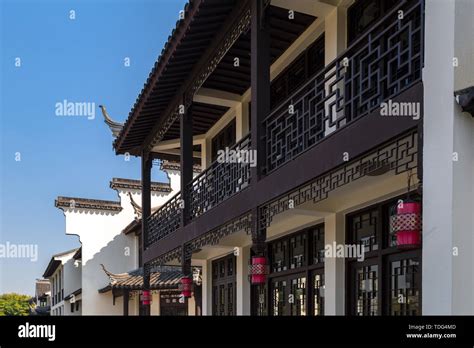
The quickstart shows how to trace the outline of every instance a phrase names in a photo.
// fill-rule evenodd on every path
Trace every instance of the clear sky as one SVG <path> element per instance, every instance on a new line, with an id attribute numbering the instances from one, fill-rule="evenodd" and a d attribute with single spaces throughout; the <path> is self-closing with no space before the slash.
<path id="1" fill-rule="evenodd" d="M 117 193 L 109 188 L 111 177 L 140 178 L 139 159 L 132 158 L 128 163 L 123 156 L 116 156 L 112 148 L 113 136 L 103 121 L 98 105 L 104 104 L 113 118 L 119 121 L 125 120 L 176 22 L 185 0 L 1 0 L 0 31 L 1 58 L 0 113 L 0 244 L 38 244 L 38 259 L 35 263 L 28 259 L 0 258 L 0 293 L 13 291 L 28 294 L 34 294 L 34 281 L 42 275 L 52 254 L 78 247 L 78 237 L 65 235 L 65 221 L 62 211 L 53 206 L 56 196 L 67 196 L 113 200 L 118 200 Z M 96 107 L 94 120 L 83 116 L 67 117 L 56 116 L 56 103 L 65 101 L 95 103 Z M 155 169 L 152 180 L 165 180 L 164 174 Z M 130 67 L 125 66 L 126 57 L 130 59 Z"/>

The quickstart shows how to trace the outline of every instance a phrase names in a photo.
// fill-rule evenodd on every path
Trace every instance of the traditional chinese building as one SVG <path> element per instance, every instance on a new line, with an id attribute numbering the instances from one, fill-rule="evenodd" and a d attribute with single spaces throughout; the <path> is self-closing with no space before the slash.
<path id="1" fill-rule="evenodd" d="M 48 279 L 51 287 L 50 294 L 50 313 L 52 316 L 71 315 L 80 315 L 82 310 L 81 301 L 81 268 L 77 267 L 76 262 L 80 256 L 81 248 L 77 248 L 53 255 L 43 275 L 44 278 Z M 69 299 L 74 298 L 72 302 Z"/>
<path id="2" fill-rule="evenodd" d="M 153 273 L 158 267 L 181 266 L 183 294 L 187 297 L 198 288 L 189 286 L 194 266 L 202 267 L 202 315 L 375 315 L 474 314 L 473 230 L 474 193 L 473 184 L 474 153 L 473 78 L 472 1 L 290 0 L 190 0 L 162 51 L 113 145 L 117 154 L 141 156 L 141 236 L 143 275 L 130 275 L 144 291 L 144 314 L 150 314 L 149 294 L 157 283 Z M 152 209 L 150 173 L 155 159 L 180 161 L 180 190 L 157 210 Z M 201 164 L 202 172 L 193 178 L 193 164 Z M 121 277 L 108 274 L 119 285 Z"/>
<path id="3" fill-rule="evenodd" d="M 64 212 L 66 223 L 66 234 L 78 236 L 82 246 L 66 264 L 59 277 L 70 278 L 72 273 L 79 272 L 78 287 L 61 292 L 57 301 L 62 307 L 58 310 L 53 306 L 53 315 L 137 315 L 141 313 L 140 299 L 141 285 L 136 282 L 137 274 L 143 273 L 141 243 L 141 184 L 139 180 L 113 178 L 109 187 L 118 192 L 119 200 L 113 201 L 61 196 L 56 199 L 55 206 Z M 196 312 L 195 305 L 191 300 L 179 302 L 179 283 L 182 277 L 181 270 L 168 268 L 164 271 L 160 269 L 153 273 L 152 294 L 149 296 L 153 314 L 172 313 L 186 314 Z M 152 182 L 150 198 L 152 203 L 152 211 L 159 209 L 179 188 L 179 166 L 171 162 L 162 162 L 161 168 L 169 178 L 169 182 Z M 51 276 L 52 268 L 46 276 Z M 194 171 L 200 170 L 195 166 Z"/>

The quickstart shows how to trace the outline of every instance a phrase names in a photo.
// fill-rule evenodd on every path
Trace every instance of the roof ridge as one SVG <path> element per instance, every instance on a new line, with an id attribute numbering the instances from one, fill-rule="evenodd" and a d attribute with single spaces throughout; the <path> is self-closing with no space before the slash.
<path id="1" fill-rule="evenodd" d="M 123 209 L 121 205 L 120 201 L 103 200 L 77 197 L 58 196 L 55 202 L 55 207 L 60 208 L 83 209 L 90 209 L 112 211 L 120 211 Z"/>
<path id="2" fill-rule="evenodd" d="M 112 178 L 109 184 L 109 187 L 116 190 L 116 189 L 121 188 L 128 189 L 141 190 L 142 187 L 141 180 L 136 179 L 116 178 Z M 164 192 L 168 193 L 172 191 L 170 183 L 155 181 L 151 181 L 151 191 L 156 192 Z"/>

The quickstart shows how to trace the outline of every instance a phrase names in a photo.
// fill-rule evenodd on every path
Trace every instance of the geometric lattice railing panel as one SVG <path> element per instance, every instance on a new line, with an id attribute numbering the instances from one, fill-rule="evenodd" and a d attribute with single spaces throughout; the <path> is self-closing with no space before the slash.
<path id="1" fill-rule="evenodd" d="M 250 182 L 250 163 L 246 161 L 234 162 L 230 162 L 226 161 L 222 162 L 215 161 L 204 171 L 194 178 L 192 182 L 187 186 L 188 202 L 183 202 L 183 198 L 181 192 L 178 193 L 149 217 L 148 222 L 148 237 L 146 241 L 146 247 L 156 242 L 172 233 L 181 227 L 181 213 L 185 203 L 189 207 L 187 219 L 189 221 L 199 216 L 248 186 Z M 250 137 L 249 134 L 229 149 L 237 152 L 250 150 Z"/>
<path id="2" fill-rule="evenodd" d="M 215 161 L 204 171 L 196 177 L 192 181 L 187 188 L 189 196 L 189 214 L 188 219 L 191 220 L 201 215 L 245 188 L 250 184 L 250 163 L 247 161 L 234 162 L 224 161 Z M 250 150 L 250 136 L 248 135 L 232 146 L 229 150 L 235 153 L 243 153 Z"/>
<path id="3" fill-rule="evenodd" d="M 310 201 L 316 203 L 327 198 L 330 192 L 340 187 L 353 182 L 370 174 L 380 171 L 391 171 L 396 175 L 409 171 L 416 171 L 418 163 L 418 132 L 412 131 L 387 144 L 375 149 L 369 153 L 351 161 L 327 173 L 316 178 L 309 182 L 274 200 L 269 202 L 260 208 L 261 217 L 259 222 L 260 228 L 266 228 L 270 226 L 273 217 L 290 209 Z"/>
<path id="4" fill-rule="evenodd" d="M 181 196 L 181 192 L 178 193 L 151 215 L 148 219 L 147 226 L 148 232 L 145 244 L 147 247 L 152 244 L 165 237 L 179 228 L 181 224 L 181 209 L 182 203 Z"/>
<path id="5" fill-rule="evenodd" d="M 264 171 L 268 173 L 294 158 L 337 130 L 377 109 L 381 103 L 394 97 L 421 80 L 421 71 L 423 64 L 423 0 L 404 0 L 351 45 L 347 50 L 299 89 L 264 119 L 263 123 L 266 160 Z"/>

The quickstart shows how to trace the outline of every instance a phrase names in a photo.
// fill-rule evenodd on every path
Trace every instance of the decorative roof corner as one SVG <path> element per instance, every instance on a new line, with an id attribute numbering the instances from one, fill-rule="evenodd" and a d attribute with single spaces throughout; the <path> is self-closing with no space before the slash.
<path id="1" fill-rule="evenodd" d="M 134 200 L 132 195 L 129 191 L 128 194 L 131 204 L 134 210 L 135 215 L 137 216 L 136 219 L 141 219 L 142 213 L 142 209 L 140 205 Z M 151 209 L 152 213 L 158 210 L 161 206 L 157 206 L 155 207 L 151 207 Z"/>
<path id="2" fill-rule="evenodd" d="M 104 121 L 110 129 L 114 138 L 117 138 L 124 126 L 124 123 L 117 122 L 113 120 L 112 119 L 108 114 L 104 105 L 99 105 L 100 110 L 101 109 L 104 119 Z"/>

